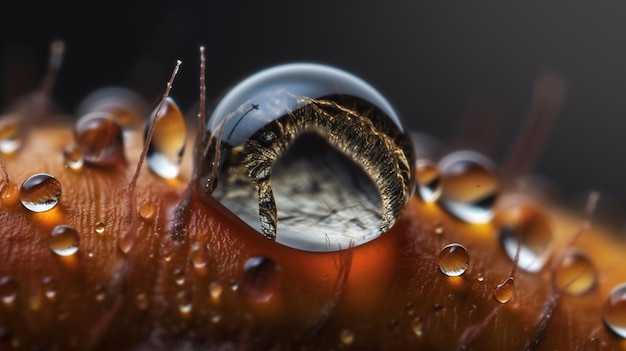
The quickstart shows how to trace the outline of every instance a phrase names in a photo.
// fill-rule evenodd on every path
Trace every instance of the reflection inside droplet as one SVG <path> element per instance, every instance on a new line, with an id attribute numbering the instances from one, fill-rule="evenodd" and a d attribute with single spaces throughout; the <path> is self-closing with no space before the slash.
<path id="1" fill-rule="evenodd" d="M 52 175 L 45 173 L 38 173 L 27 178 L 23 183 L 20 190 L 20 200 L 23 206 L 29 210 L 35 212 L 43 212 L 53 209 L 58 203 L 62 192 L 61 187 L 61 183 Z"/>
<path id="2" fill-rule="evenodd" d="M 503 282 L 499 284 L 495 287 L 493 291 L 493 295 L 496 301 L 500 303 L 506 303 L 510 301 L 514 294 L 514 281 L 512 277 L 509 277 Z"/>
<path id="3" fill-rule="evenodd" d="M 469 255 L 465 247 L 459 244 L 449 244 L 442 249 L 438 257 L 438 265 L 441 272 L 448 276 L 455 277 L 464 274 L 469 264 Z"/>
<path id="4" fill-rule="evenodd" d="M 63 153 L 65 164 L 68 168 L 75 170 L 81 169 L 84 163 L 83 153 L 80 148 L 76 145 L 72 144 L 64 148 Z"/>
<path id="5" fill-rule="evenodd" d="M 0 118 L 0 153 L 5 154 L 13 154 L 21 146 L 22 142 L 23 134 L 17 118 L 21 116 L 13 116 L 14 118 L 7 116 L 2 117 L 4 118 Z"/>
<path id="6" fill-rule="evenodd" d="M 441 193 L 438 201 L 449 213 L 458 218 L 469 223 L 481 224 L 490 221 L 493 216 L 493 206 L 500 190 L 500 181 L 491 161 L 483 155 L 472 151 L 459 151 L 446 155 L 439 163 L 439 168 L 441 179 Z"/>
<path id="7" fill-rule="evenodd" d="M 552 278 L 555 286 L 558 290 L 574 296 L 582 295 L 588 292 L 596 286 L 598 276 L 597 271 L 593 263 L 590 259 L 583 251 L 579 250 L 569 249 L 564 255 L 555 270 Z"/>
<path id="8" fill-rule="evenodd" d="M 311 64 L 294 64 L 280 66 L 263 71 L 242 82 L 230 91 L 217 106 L 207 124 L 207 136 L 201 183 L 204 189 L 247 223 L 265 236 L 287 246 L 314 251 L 331 251 L 365 243 L 379 236 L 392 226 L 413 192 L 415 160 L 410 138 L 398 117 L 387 101 L 369 85 L 352 75 L 329 67 Z"/>
<path id="9" fill-rule="evenodd" d="M 245 263 L 243 275 L 238 288 L 238 291 L 245 296 L 252 298 L 259 301 L 269 301 L 278 285 L 280 278 L 280 266 L 271 258 L 260 256 L 249 258 Z"/>
<path id="10" fill-rule="evenodd" d="M 439 170 L 436 164 L 426 159 L 419 159 L 416 164 L 416 180 L 418 193 L 421 199 L 426 202 L 435 202 L 438 198 L 441 192 Z"/>
<path id="11" fill-rule="evenodd" d="M 112 167 L 126 164 L 126 158 L 124 152 L 124 143 L 123 139 L 122 128 L 114 116 L 105 112 L 92 112 L 80 118 L 76 123 L 74 127 L 74 135 L 76 144 L 83 153 L 84 162 L 92 165 L 106 167 Z"/>
<path id="12" fill-rule="evenodd" d="M 68 225 L 58 225 L 51 231 L 49 242 L 49 246 L 52 251 L 58 255 L 63 256 L 69 256 L 75 254 L 78 250 L 80 243 L 80 238 L 78 232 L 72 227 Z"/>
<path id="13" fill-rule="evenodd" d="M 163 105 L 159 113 L 146 157 L 149 169 L 164 179 L 172 179 L 177 177 L 180 170 L 180 165 L 184 151 L 186 142 L 186 127 L 184 118 L 180 110 L 172 98 L 169 97 L 164 100 Z M 146 138 L 149 130 L 157 114 L 158 105 L 151 114 L 145 125 L 144 138 Z"/>
<path id="14" fill-rule="evenodd" d="M 613 288 L 602 309 L 603 319 L 607 327 L 618 336 L 622 338 L 626 338 L 626 283 L 623 283 Z"/>

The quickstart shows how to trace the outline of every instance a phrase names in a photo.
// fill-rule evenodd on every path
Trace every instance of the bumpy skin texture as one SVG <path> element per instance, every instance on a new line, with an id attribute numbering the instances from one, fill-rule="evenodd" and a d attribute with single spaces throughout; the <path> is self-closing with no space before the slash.
<path id="1" fill-rule="evenodd" d="M 470 225 L 454 219 L 436 205 L 426 204 L 414 196 L 394 227 L 380 238 L 356 248 L 332 253 L 313 253 L 294 250 L 263 238 L 216 202 L 192 196 L 182 240 L 173 240 L 170 234 L 175 208 L 182 198 L 191 172 L 189 156 L 178 180 L 166 181 L 143 169 L 136 191 L 136 206 L 152 202 L 157 212 L 151 221 L 136 217 L 136 247 L 126 255 L 117 248 L 117 236 L 127 228 L 127 187 L 135 168 L 131 166 L 107 169 L 86 166 L 77 171 L 63 167 L 62 149 L 72 141 L 71 125 L 45 126 L 30 131 L 22 149 L 4 160 L 13 186 L 19 186 L 26 177 L 37 172 L 48 172 L 59 179 L 64 189 L 59 205 L 49 212 L 31 213 L 13 196 L 3 198 L 0 209 L 2 228 L 0 277 L 11 276 L 17 285 L 16 299 L 11 303 L 0 303 L 0 350 L 23 349 L 136 350 L 187 349 L 422 349 L 453 350 L 464 347 L 477 350 L 523 349 L 537 338 L 539 350 L 581 350 L 589 338 L 597 337 L 606 349 L 626 349 L 624 340 L 607 331 L 601 323 L 601 307 L 613 286 L 626 280 L 620 265 L 626 246 L 595 222 L 574 244 L 586 250 L 594 262 L 600 275 L 597 287 L 582 297 L 561 296 L 545 329 L 539 330 L 537 326 L 552 292 L 550 265 L 579 227 L 583 218 L 546 203 L 557 241 L 550 261 L 541 272 L 532 274 L 517 270 L 515 297 L 506 305 L 497 304 L 491 291 L 510 274 L 512 263 L 498 243 L 495 225 Z M 260 301 L 247 296 L 241 288 L 244 262 L 252 256 L 270 256 L 281 268 L 270 300 Z M 462 277 L 446 277 L 437 269 L 437 255 L 443 246 L 453 242 L 462 243 L 469 251 L 470 267 Z M 69 257 L 56 256 L 48 247 L 49 232 L 58 224 L 72 224 L 82 236 L 78 253 Z M 194 243 L 208 243 L 210 258 L 205 268 L 194 268 L 189 259 L 190 246 Z M 126 136 L 126 153 L 130 165 L 135 165 L 142 148 L 139 131 Z M 42 281 L 50 276 L 57 285 L 53 297 Z M 421 336 L 411 329 L 416 317 L 424 323 Z M 482 328 L 471 328 L 482 323 L 498 307 L 496 316 Z M 216 282 L 223 288 L 219 297 L 210 294 Z M 104 233 L 95 233 L 96 222 L 105 222 Z M 479 331 L 473 341 L 463 337 L 472 330 Z M 179 307 L 190 303 L 192 308 L 184 313 Z"/>

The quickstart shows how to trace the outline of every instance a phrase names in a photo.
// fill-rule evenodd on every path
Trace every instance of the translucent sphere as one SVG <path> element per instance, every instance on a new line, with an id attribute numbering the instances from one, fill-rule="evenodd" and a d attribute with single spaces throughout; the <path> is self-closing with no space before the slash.
<path id="1" fill-rule="evenodd" d="M 395 222 L 413 193 L 415 156 L 407 130 L 389 103 L 372 87 L 357 77 L 335 68 L 316 64 L 297 63 L 278 66 L 259 72 L 235 86 L 217 105 L 207 123 L 206 146 L 200 186 L 257 231 L 270 239 L 291 247 L 313 251 L 331 251 L 365 243 L 387 231 Z"/>

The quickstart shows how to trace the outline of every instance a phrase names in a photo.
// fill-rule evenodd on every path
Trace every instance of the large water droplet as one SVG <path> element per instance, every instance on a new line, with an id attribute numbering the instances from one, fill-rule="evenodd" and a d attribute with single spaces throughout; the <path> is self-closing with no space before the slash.
<path id="1" fill-rule="evenodd" d="M 71 169 L 76 170 L 81 169 L 84 163 L 84 159 L 82 151 L 77 145 L 72 144 L 64 148 L 63 153 L 64 158 L 65 166 Z"/>
<path id="2" fill-rule="evenodd" d="M 500 182 L 493 163 L 483 155 L 472 151 L 457 151 L 446 156 L 438 163 L 441 177 L 441 193 L 438 201 L 449 213 L 458 218 L 469 223 L 480 224 L 490 221 L 493 216 L 493 206 L 500 190 Z"/>
<path id="3" fill-rule="evenodd" d="M 180 170 L 180 166 L 186 143 L 186 127 L 184 118 L 180 110 L 172 98 L 168 96 L 165 100 L 159 114 L 147 155 L 147 160 L 149 168 L 155 173 L 161 177 L 167 179 L 172 179 L 177 177 Z M 147 137 L 148 132 L 152 123 L 157 114 L 158 105 L 151 114 L 146 123 L 144 137 Z"/>
<path id="4" fill-rule="evenodd" d="M 17 118 L 3 117 L 5 118 L 0 119 L 0 153 L 5 154 L 11 154 L 15 152 L 21 146 L 23 137 L 21 128 Z"/>
<path id="5" fill-rule="evenodd" d="M 17 283 L 12 277 L 8 276 L 4 276 L 0 278 L 0 299 L 5 305 L 9 305 L 13 304 L 17 296 Z"/>
<path id="6" fill-rule="evenodd" d="M 206 150 L 203 165 L 201 187 L 251 226 L 267 237 L 287 246 L 310 251 L 333 251 L 363 244 L 381 235 L 393 225 L 414 191 L 415 159 L 412 145 L 406 129 L 391 106 L 376 90 L 355 76 L 331 67 L 313 64 L 288 64 L 263 71 L 245 80 L 231 90 L 219 103 L 207 123 Z"/>
<path id="7" fill-rule="evenodd" d="M 512 277 L 509 277 L 503 282 L 499 284 L 495 287 L 493 291 L 493 295 L 496 301 L 500 303 L 506 303 L 510 301 L 514 294 L 514 281 Z"/>
<path id="8" fill-rule="evenodd" d="M 612 289 L 608 298 L 604 304 L 602 309 L 603 317 L 606 326 L 617 335 L 622 338 L 626 338 L 626 283 L 622 283 Z"/>
<path id="9" fill-rule="evenodd" d="M 124 145 L 122 128 L 114 116 L 104 112 L 93 112 L 84 116 L 77 121 L 74 127 L 74 135 L 76 144 L 82 151 L 85 163 L 96 166 L 108 167 L 112 167 L 126 164 L 126 158 L 124 152 Z"/>
<path id="10" fill-rule="evenodd" d="M 464 246 L 459 244 L 454 243 L 446 246 L 442 249 L 438 257 L 438 264 L 440 271 L 446 275 L 455 277 L 464 274 L 469 264 L 469 256 L 468 252 Z"/>
<path id="11" fill-rule="evenodd" d="M 574 296 L 582 295 L 588 292 L 596 286 L 598 276 L 597 271 L 593 263 L 585 253 L 579 250 L 568 250 L 563 257 L 555 271 L 553 277 L 553 281 L 555 286 L 558 290 Z"/>
<path id="12" fill-rule="evenodd" d="M 239 292 L 244 295 L 259 301 L 269 301 L 279 283 L 280 275 L 280 267 L 275 261 L 270 258 L 262 256 L 257 256 L 247 260 L 244 265 L 244 272 L 238 288 Z"/>
<path id="13" fill-rule="evenodd" d="M 78 250 L 80 243 L 80 238 L 78 232 L 72 227 L 68 225 L 58 225 L 52 230 L 51 235 L 49 241 L 49 246 L 52 251 L 58 255 L 63 256 L 69 256 L 75 254 Z"/>
<path id="14" fill-rule="evenodd" d="M 428 160 L 421 159 L 416 162 L 416 180 L 418 193 L 421 199 L 426 202 L 435 202 L 441 194 L 440 180 L 441 181 L 439 170 L 436 164 Z"/>
<path id="15" fill-rule="evenodd" d="M 536 272 L 542 269 L 550 255 L 553 241 L 552 226 L 548 216 L 545 212 L 527 201 L 515 199 L 509 201 L 504 201 L 502 206 L 498 206 L 496 217 L 494 220 L 499 228 L 500 234 L 500 241 L 506 253 L 511 260 L 514 260 L 520 243 L 518 263 L 518 267 L 529 272 Z"/>
<path id="16" fill-rule="evenodd" d="M 29 210 L 35 212 L 43 212 L 53 209 L 58 203 L 62 192 L 61 183 L 52 175 L 45 173 L 39 173 L 31 176 L 24 181 L 20 190 L 20 200 L 23 206 Z"/>

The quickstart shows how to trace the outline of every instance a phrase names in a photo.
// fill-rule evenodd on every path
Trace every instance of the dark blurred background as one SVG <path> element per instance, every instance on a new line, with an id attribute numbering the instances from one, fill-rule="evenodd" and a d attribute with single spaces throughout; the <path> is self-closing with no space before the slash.
<path id="1" fill-rule="evenodd" d="M 33 87 L 44 72 L 50 41 L 63 38 L 67 46 L 65 58 L 53 95 L 61 107 L 71 113 L 89 92 L 106 85 L 120 85 L 134 88 L 152 102 L 161 95 L 176 60 L 182 58 L 183 64 L 171 94 L 183 108 L 189 108 L 198 100 L 198 46 L 205 45 L 207 49 L 207 92 L 210 101 L 239 79 L 261 68 L 289 61 L 313 61 L 335 65 L 357 74 L 371 83 L 387 96 L 413 130 L 428 133 L 446 142 L 455 138 L 476 112 L 488 106 L 501 120 L 496 126 L 473 123 L 477 130 L 484 128 L 497 140 L 493 153 L 496 162 L 500 163 L 529 109 L 535 79 L 544 72 L 555 72 L 567 82 L 567 94 L 559 117 L 536 167 L 536 172 L 555 180 L 566 198 L 595 189 L 626 205 L 626 167 L 623 153 L 626 148 L 626 1 L 499 2 L 473 1 L 456 2 L 438 1 L 431 2 L 398 0 L 384 1 L 241 2 L 220 0 L 181 2 L 103 2 L 99 5 L 64 5 L 52 2 L 11 4 L 12 9 L 3 10 L 1 29 L 0 106 L 4 109 L 19 94 Z M 19 80 L 9 79 L 9 70 L 17 71 L 22 67 L 36 67 L 35 71 L 22 71 Z"/>

